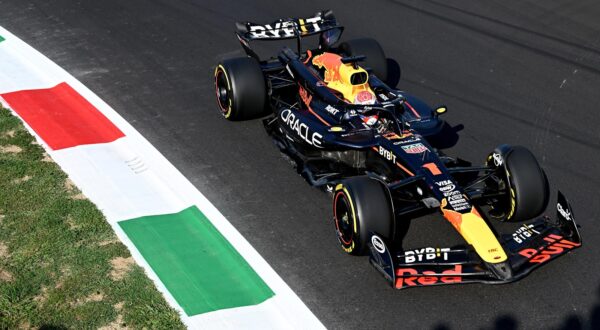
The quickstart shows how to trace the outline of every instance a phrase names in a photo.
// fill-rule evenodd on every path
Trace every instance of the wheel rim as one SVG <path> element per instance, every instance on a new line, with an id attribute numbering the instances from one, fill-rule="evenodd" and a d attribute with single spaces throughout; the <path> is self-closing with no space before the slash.
<path id="1" fill-rule="evenodd" d="M 341 242 L 345 246 L 350 246 L 352 243 L 354 232 L 352 217 L 352 211 L 346 196 L 342 191 L 341 191 L 336 194 L 334 201 L 334 219 L 338 236 Z"/>
<path id="2" fill-rule="evenodd" d="M 223 115 L 227 116 L 230 111 L 231 107 L 231 101 L 230 92 L 228 88 L 229 83 L 226 75 L 223 70 L 219 68 L 216 73 L 215 76 L 216 98 L 220 108 Z"/>
<path id="3" fill-rule="evenodd" d="M 496 197 L 493 202 L 489 204 L 491 209 L 487 212 L 490 217 L 498 221 L 504 221 L 508 220 L 508 216 L 511 210 L 511 193 L 509 180 L 507 174 L 503 173 L 503 177 L 501 177 L 499 182 L 492 181 L 494 190 L 500 190 L 505 192 L 503 196 Z"/>

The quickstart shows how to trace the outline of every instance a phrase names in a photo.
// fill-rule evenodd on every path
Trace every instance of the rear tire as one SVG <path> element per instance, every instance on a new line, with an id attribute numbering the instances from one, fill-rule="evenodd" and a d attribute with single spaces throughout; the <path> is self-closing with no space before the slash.
<path id="1" fill-rule="evenodd" d="M 549 190 L 547 178 L 543 170 L 532 153 L 526 148 L 519 146 L 507 147 L 509 146 L 502 146 L 493 153 L 489 158 L 488 165 L 493 166 L 497 166 L 507 191 L 507 196 L 495 206 L 496 216 L 491 216 L 501 221 L 522 221 L 534 218 L 542 214 L 545 210 L 547 206 L 549 198 Z M 501 163 L 498 161 L 499 157 L 502 159 Z"/>
<path id="2" fill-rule="evenodd" d="M 266 85 L 262 71 L 257 60 L 249 57 L 226 59 L 215 68 L 215 83 L 217 102 L 222 113 L 225 118 L 233 121 L 253 119 L 258 118 L 264 115 L 267 101 Z"/>
<path id="3" fill-rule="evenodd" d="M 360 39 L 355 39 L 346 41 L 341 44 L 339 48 L 343 55 L 350 56 L 364 55 L 366 58 L 365 62 L 367 67 L 371 68 L 372 72 L 382 81 L 387 82 L 388 76 L 388 70 L 387 61 L 383 49 L 375 39 L 367 38 L 362 38 Z"/>
<path id="4" fill-rule="evenodd" d="M 337 185 L 335 191 L 333 201 L 333 214 L 339 241 L 344 251 L 352 255 L 364 255 L 368 250 L 368 242 L 371 238 L 370 233 L 376 233 L 390 243 L 394 237 L 394 216 L 391 198 L 388 190 L 380 181 L 362 176 L 350 178 Z"/>

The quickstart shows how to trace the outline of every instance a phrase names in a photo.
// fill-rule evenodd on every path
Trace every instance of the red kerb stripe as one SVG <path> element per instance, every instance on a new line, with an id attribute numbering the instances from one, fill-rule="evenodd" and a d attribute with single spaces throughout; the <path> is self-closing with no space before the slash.
<path id="1" fill-rule="evenodd" d="M 117 127 L 89 102 L 66 83 L 61 83 L 55 87 L 47 89 L 25 90 L 0 94 L 9 105 L 53 150 L 57 150 L 87 144 L 108 143 L 125 136 Z"/>

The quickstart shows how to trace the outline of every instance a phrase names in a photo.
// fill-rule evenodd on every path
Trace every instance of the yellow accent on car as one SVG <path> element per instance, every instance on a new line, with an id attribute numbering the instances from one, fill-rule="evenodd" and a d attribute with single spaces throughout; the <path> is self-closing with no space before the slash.
<path id="1" fill-rule="evenodd" d="M 446 209 L 447 203 L 446 197 L 441 202 L 440 208 L 444 216 L 455 228 L 462 236 L 468 244 L 472 245 L 480 257 L 485 261 L 491 263 L 498 263 L 507 260 L 507 256 L 503 248 L 486 222 L 480 216 L 476 209 L 473 207 L 469 213 L 462 214 L 453 210 Z"/>
<path id="2" fill-rule="evenodd" d="M 307 32 L 307 28 L 306 30 L 304 19 L 299 19 L 299 23 L 301 31 L 303 32 Z"/>
<path id="3" fill-rule="evenodd" d="M 462 215 L 459 231 L 466 241 L 473 246 L 480 257 L 485 261 L 491 263 L 499 263 L 507 260 L 507 255 L 495 236 L 487 224 L 482 218 L 471 212 Z"/>
<path id="4" fill-rule="evenodd" d="M 326 52 L 313 58 L 312 63 L 318 68 L 324 68 L 325 72 L 324 81 L 328 87 L 342 94 L 345 99 L 350 102 L 354 102 L 358 93 L 366 91 L 374 95 L 368 83 L 368 74 L 365 69 L 359 66 L 355 66 L 349 62 L 345 64 L 341 62 L 341 55 Z M 364 74 L 367 78 L 364 82 L 357 84 L 352 84 L 352 76 L 356 74 Z"/>
<path id="5" fill-rule="evenodd" d="M 344 131 L 344 128 L 338 126 L 334 126 L 329 128 L 329 131 L 334 132 L 340 132 Z"/>

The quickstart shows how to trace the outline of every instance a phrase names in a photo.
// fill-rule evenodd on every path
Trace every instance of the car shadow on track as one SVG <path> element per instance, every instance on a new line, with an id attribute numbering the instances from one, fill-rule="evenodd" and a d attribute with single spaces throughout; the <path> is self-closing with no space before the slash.
<path id="1" fill-rule="evenodd" d="M 432 136 L 427 137 L 427 141 L 435 148 L 440 149 L 447 149 L 452 147 L 457 144 L 459 137 L 458 132 L 464 130 L 464 125 L 460 124 L 451 127 L 446 121 L 440 132 Z M 395 60 L 391 58 L 387 58 L 388 76 L 385 83 L 392 88 L 396 88 L 401 78 L 401 69 L 399 63 Z"/>
<path id="2" fill-rule="evenodd" d="M 596 289 L 597 294 L 596 301 L 588 313 L 577 314 L 573 313 L 564 318 L 559 326 L 553 329 L 568 330 L 600 329 L 600 286 Z M 519 321 L 515 316 L 508 314 L 497 316 L 495 319 L 492 326 L 484 329 L 503 330 L 514 330 L 524 328 L 519 326 Z M 443 322 L 431 328 L 435 330 L 451 330 L 453 328 Z M 540 324 L 541 328 L 546 325 Z"/>
<path id="3" fill-rule="evenodd" d="M 450 126 L 446 121 L 440 132 L 432 136 L 428 136 L 426 139 L 434 148 L 439 149 L 446 149 L 450 148 L 454 146 L 458 143 L 459 137 L 458 133 L 464 129 L 464 124 L 459 124 L 454 126 Z"/>
<path id="4" fill-rule="evenodd" d="M 401 76 L 401 69 L 399 64 L 396 60 L 389 58 L 386 59 L 388 71 L 388 76 L 386 80 L 386 84 L 390 87 L 392 88 L 396 88 L 400 80 Z"/>

